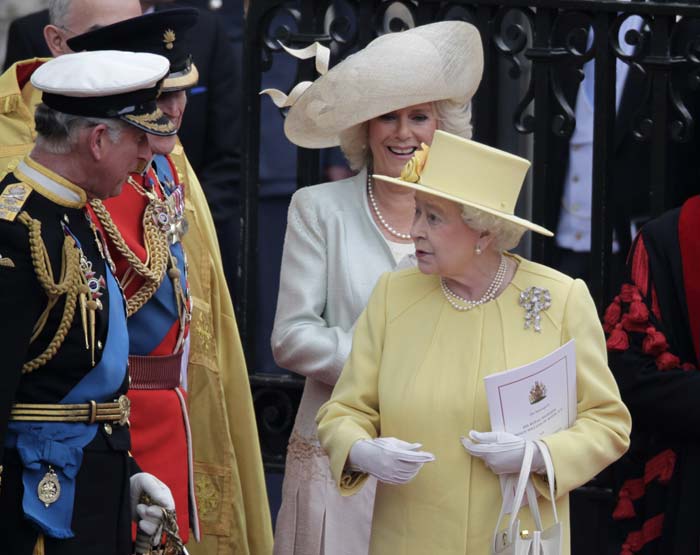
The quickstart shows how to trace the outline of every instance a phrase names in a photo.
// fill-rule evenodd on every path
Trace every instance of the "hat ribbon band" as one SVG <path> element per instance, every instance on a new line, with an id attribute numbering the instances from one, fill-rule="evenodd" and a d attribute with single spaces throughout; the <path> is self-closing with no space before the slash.
<path id="1" fill-rule="evenodd" d="M 326 47 L 316 42 L 302 49 L 290 49 L 280 42 L 280 46 L 293 57 L 304 60 L 315 57 L 315 68 L 320 75 L 324 75 L 328 70 L 330 58 L 330 50 Z M 270 88 L 261 91 L 259 94 L 268 94 L 276 106 L 280 108 L 292 106 L 313 82 L 311 81 L 304 81 L 297 84 L 288 95 L 277 89 Z"/>

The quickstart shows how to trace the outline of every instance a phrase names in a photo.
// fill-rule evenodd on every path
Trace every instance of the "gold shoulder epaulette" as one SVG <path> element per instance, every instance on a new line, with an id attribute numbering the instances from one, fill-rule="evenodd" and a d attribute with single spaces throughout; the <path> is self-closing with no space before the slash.
<path id="1" fill-rule="evenodd" d="M 0 220 L 10 221 L 14 221 L 17 215 L 21 210 L 32 191 L 30 186 L 21 182 L 17 182 L 6 185 L 0 196 Z"/>

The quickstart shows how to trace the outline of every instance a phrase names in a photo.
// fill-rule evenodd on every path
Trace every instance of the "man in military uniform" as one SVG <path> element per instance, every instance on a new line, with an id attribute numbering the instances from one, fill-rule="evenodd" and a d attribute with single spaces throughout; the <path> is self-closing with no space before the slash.
<path id="1" fill-rule="evenodd" d="M 32 75 L 32 85 L 44 94 L 35 114 L 37 144 L 0 183 L 0 310 L 5 322 L 0 339 L 4 367 L 0 375 L 0 531 L 5 552 L 15 555 L 93 553 L 123 555 L 132 552 L 130 533 L 132 519 L 139 521 L 139 528 L 159 542 L 164 509 L 175 510 L 169 489 L 151 474 L 142 473 L 129 454 L 127 367 L 128 342 L 124 301 L 103 242 L 85 208 L 87 201 L 119 195 L 126 173 L 152 157 L 146 134 L 173 134 L 176 130 L 155 104 L 161 80 L 168 71 L 168 61 L 157 55 L 120 52 L 71 54 L 46 63 Z M 151 499 L 152 506 L 139 505 L 143 493 Z"/>
<path id="2" fill-rule="evenodd" d="M 225 290 L 217 246 L 206 248 L 215 239 L 208 211 L 185 210 L 185 198 L 195 206 L 206 206 L 199 183 L 175 137 L 149 137 L 155 156 L 145 175 L 131 174 L 119 197 L 91 203 L 98 223 L 104 229 L 129 308 L 132 454 L 141 467 L 159 477 L 171 488 L 178 508 L 186 507 L 189 493 L 191 519 L 182 508 L 177 513 L 182 540 L 187 541 L 189 527 L 200 540 L 192 485 L 188 477 L 194 475 L 198 492 L 202 494 L 202 543 L 188 543 L 192 554 L 232 550 L 236 553 L 263 553 L 271 551 L 268 505 L 264 496 L 252 496 L 264 489 L 257 440 L 242 353 L 228 294 L 215 307 L 216 295 L 209 293 L 203 298 L 190 299 L 188 284 L 192 284 L 196 296 L 215 289 L 217 276 L 222 276 L 219 288 Z M 161 11 L 109 25 L 69 39 L 66 45 L 75 51 L 113 48 L 166 55 L 170 62 L 170 72 L 164 81 L 158 105 L 179 129 L 187 101 L 186 90 L 197 84 L 197 69 L 192 62 L 186 35 L 197 19 L 197 10 L 185 8 Z M 215 366 L 217 376 L 234 374 L 239 383 L 233 402 L 221 395 L 222 387 L 211 379 Z M 185 403 L 187 386 L 194 394 L 189 399 L 193 441 L 188 438 L 189 421 Z M 227 367 L 209 363 L 223 351 Z M 215 324 L 215 313 L 227 311 L 231 316 Z M 194 464 L 187 458 L 194 445 Z M 226 410 L 235 415 L 227 423 Z M 223 476 L 230 485 L 230 490 L 221 481 Z M 190 261 L 189 269 L 185 263 L 185 253 Z M 190 318 L 195 322 L 190 335 Z"/>
<path id="3" fill-rule="evenodd" d="M 131 420 L 135 459 L 172 486 L 178 503 L 181 534 L 187 535 L 187 511 L 179 507 L 191 496 L 193 482 L 199 499 L 199 519 L 191 518 L 190 527 L 201 522 L 201 544 L 188 546 L 192 555 L 215 553 L 269 553 L 272 549 L 272 534 L 255 419 L 245 363 L 230 296 L 225 282 L 214 225 L 201 186 L 179 143 L 171 137 L 151 143 L 153 151 L 161 154 L 145 177 L 134 174 L 124 186 L 125 195 L 104 203 L 117 231 L 109 237 L 111 247 L 120 243 L 115 259 L 118 277 L 123 280 L 132 309 L 139 307 L 129 319 L 132 368 L 137 372 L 136 356 L 147 366 L 159 359 L 169 367 L 169 380 L 160 383 L 152 396 L 148 390 L 136 389 L 129 394 L 134 402 Z M 95 36 L 90 32 L 70 44 L 71 50 L 119 49 L 159 53 L 170 58 L 171 66 L 166 89 L 158 100 L 159 107 L 179 126 L 186 99 L 184 90 L 196 83 L 196 73 L 190 63 L 182 16 L 171 21 L 155 18 L 158 13 L 125 21 L 124 26 L 108 27 Z M 3 160 L 12 161 L 31 145 L 33 128 L 26 116 L 35 109 L 29 77 L 41 61 L 31 60 L 14 64 L 0 79 L 0 167 Z M 147 239 L 143 229 L 144 214 L 164 202 L 161 218 L 169 217 L 158 232 L 149 237 L 168 246 L 157 250 L 166 257 L 154 262 L 146 252 Z M 193 451 L 193 480 L 181 477 L 186 466 L 183 389 L 187 388 Z M 92 3 L 79 12 L 71 25 L 89 29 L 96 10 Z M 178 360 L 183 360 L 183 382 L 172 374 Z M 137 388 L 144 386 L 143 371 L 131 384 Z M 161 435 L 180 416 L 174 433 Z M 189 272 L 184 272 L 182 250 L 189 258 Z M 168 404 L 167 412 L 161 411 L 162 404 L 149 402 L 155 398 Z M 181 238 L 186 218 L 189 231 Z M 169 315 L 156 323 L 154 315 Z M 155 464 L 143 457 L 148 450 Z M 191 308 L 191 323 L 187 325 L 187 311 Z M 156 262 L 159 272 L 148 270 Z M 157 467 L 160 460 L 168 460 L 168 464 Z M 183 193 L 186 197 L 182 220 Z M 180 453 L 170 457 L 172 448 Z"/>

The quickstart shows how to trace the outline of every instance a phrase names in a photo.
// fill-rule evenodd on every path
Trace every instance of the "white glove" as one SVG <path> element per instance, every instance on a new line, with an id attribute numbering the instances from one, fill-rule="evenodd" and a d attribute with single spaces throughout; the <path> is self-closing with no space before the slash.
<path id="1" fill-rule="evenodd" d="M 391 484 L 402 484 L 412 480 L 424 464 L 435 460 L 434 454 L 423 451 L 417 451 L 422 445 L 418 443 L 410 443 L 390 437 L 367 440 L 360 440 L 354 443 L 348 455 L 348 465 L 350 469 L 368 473 L 376 477 L 379 481 Z"/>
<path id="2" fill-rule="evenodd" d="M 498 475 L 505 474 L 516 474 L 520 472 L 525 448 L 525 440 L 518 436 L 505 432 L 477 432 L 473 430 L 469 432 L 469 438 L 462 437 L 461 442 L 464 447 L 471 455 L 482 459 L 488 468 Z M 532 464 L 532 470 L 538 473 L 546 470 L 541 453 L 535 448 Z"/>
<path id="3" fill-rule="evenodd" d="M 166 485 L 151 474 L 142 472 L 130 477 L 130 495 L 132 520 L 136 521 L 140 530 L 150 536 L 154 546 L 159 544 L 161 539 L 163 513 L 163 509 L 175 511 L 175 504 L 170 490 Z M 148 495 L 152 502 L 151 506 L 140 502 L 142 494 Z"/>

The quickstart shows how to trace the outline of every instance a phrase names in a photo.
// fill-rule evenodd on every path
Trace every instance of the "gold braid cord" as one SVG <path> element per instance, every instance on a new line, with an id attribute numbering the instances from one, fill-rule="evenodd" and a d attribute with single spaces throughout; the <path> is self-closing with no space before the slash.
<path id="1" fill-rule="evenodd" d="M 73 322 L 78 296 L 87 292 L 87 286 L 80 264 L 80 252 L 73 238 L 69 236 L 65 237 L 63 245 L 61 274 L 58 282 L 54 282 L 53 273 L 46 248 L 41 236 L 41 222 L 30 217 L 26 212 L 21 212 L 17 219 L 29 229 L 29 235 L 30 253 L 37 278 L 49 299 L 47 307 L 35 326 L 32 341 L 39 335 L 47 321 L 48 313 L 62 295 L 66 296 L 64 308 L 60 323 L 54 336 L 43 353 L 23 365 L 22 372 L 28 373 L 46 364 L 57 353 L 65 338 Z"/>
<path id="2" fill-rule="evenodd" d="M 129 317 L 139 310 L 152 296 L 158 288 L 164 277 L 168 266 L 170 250 L 166 234 L 157 225 L 155 215 L 156 204 L 152 201 L 148 203 L 143 215 L 144 237 L 148 261 L 144 263 L 139 258 L 127 245 L 117 227 L 114 223 L 108 211 L 100 200 L 95 199 L 90 202 L 96 215 L 116 249 L 128 262 L 133 269 L 145 279 L 144 283 L 134 295 L 127 299 L 127 313 Z"/>

